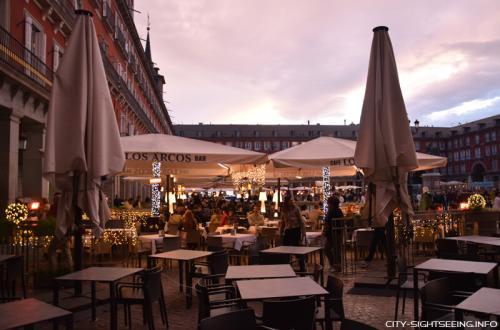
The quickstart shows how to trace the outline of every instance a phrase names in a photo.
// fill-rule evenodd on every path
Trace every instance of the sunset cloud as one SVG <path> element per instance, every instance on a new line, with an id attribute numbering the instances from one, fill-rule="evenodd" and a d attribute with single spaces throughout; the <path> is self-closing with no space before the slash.
<path id="1" fill-rule="evenodd" d="M 402 89 L 410 119 L 419 119 L 422 125 L 448 125 L 453 121 L 465 121 L 500 113 L 500 66 L 499 55 L 500 7 L 497 0 L 457 1 L 410 1 L 254 0 L 148 0 L 136 2 L 136 22 L 139 33 L 145 37 L 146 15 L 150 14 L 153 59 L 166 77 L 166 98 L 175 123 L 304 123 L 308 120 L 325 124 L 341 124 L 359 121 L 364 92 L 373 27 L 386 24 L 393 43 Z"/>

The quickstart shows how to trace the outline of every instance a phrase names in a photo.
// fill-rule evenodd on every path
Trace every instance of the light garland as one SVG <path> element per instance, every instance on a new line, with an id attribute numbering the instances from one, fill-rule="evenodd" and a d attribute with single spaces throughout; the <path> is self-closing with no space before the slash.
<path id="1" fill-rule="evenodd" d="M 151 186 L 151 216 L 153 217 L 157 217 L 160 215 L 159 208 L 160 210 L 161 200 L 160 184 L 158 183 L 152 183 Z M 161 172 L 161 163 L 159 162 L 153 162 L 152 165 L 152 173 L 154 178 L 160 178 Z"/>
<path id="2" fill-rule="evenodd" d="M 29 214 L 29 213 L 28 209 L 26 205 L 21 203 L 12 203 L 7 206 L 7 207 L 5 211 L 6 217 L 7 220 L 14 223 L 14 224 L 19 225 L 20 222 L 26 220 Z"/>
<path id="3" fill-rule="evenodd" d="M 468 199 L 468 204 L 470 209 L 475 210 L 480 210 L 486 206 L 486 201 L 484 197 L 482 195 L 478 194 L 472 194 Z"/>
<path id="4" fill-rule="evenodd" d="M 328 167 L 323 167 L 323 206 L 325 217 L 328 213 L 328 199 L 330 195 L 330 168 Z"/>
<path id="5" fill-rule="evenodd" d="M 247 171 L 235 172 L 231 173 L 231 177 L 234 187 L 239 190 L 243 188 L 250 188 L 253 186 L 257 186 L 259 187 L 265 185 L 265 176 L 266 172 L 265 168 L 265 164 L 261 165 L 256 165 L 252 167 Z"/>

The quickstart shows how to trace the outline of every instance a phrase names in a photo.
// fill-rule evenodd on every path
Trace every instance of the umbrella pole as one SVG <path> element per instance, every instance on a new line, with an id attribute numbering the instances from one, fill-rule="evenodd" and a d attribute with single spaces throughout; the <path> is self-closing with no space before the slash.
<path id="1" fill-rule="evenodd" d="M 74 209 L 74 214 L 75 218 L 74 221 L 75 225 L 74 240 L 74 270 L 78 271 L 82 269 L 83 254 L 82 237 L 82 210 L 78 206 L 78 198 L 79 184 L 80 174 L 75 171 L 73 178 L 73 184 L 72 205 Z M 81 296 L 82 292 L 81 282 L 77 281 L 75 284 L 75 296 Z"/>
<path id="2" fill-rule="evenodd" d="M 281 200 L 280 202 L 281 196 L 281 183 L 280 178 L 277 179 L 278 191 L 278 195 L 277 199 L 278 203 L 278 207 L 277 210 L 278 214 L 280 214 L 281 204 L 280 205 Z"/>

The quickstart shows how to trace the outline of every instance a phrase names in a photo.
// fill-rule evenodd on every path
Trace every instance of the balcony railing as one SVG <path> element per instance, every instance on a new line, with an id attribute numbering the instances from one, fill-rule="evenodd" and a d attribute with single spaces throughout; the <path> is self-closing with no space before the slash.
<path id="1" fill-rule="evenodd" d="M 16 39 L 7 31 L 0 26 L 0 61 L 4 63 L 25 76 L 34 81 L 44 88 L 49 91 L 52 85 L 53 77 L 53 71 L 37 56 Z"/>
<path id="2" fill-rule="evenodd" d="M 126 48 L 126 40 L 124 35 L 121 29 L 117 28 L 116 33 L 116 38 L 115 38 L 120 49 L 126 58 L 128 59 L 128 54 Z"/>
<path id="3" fill-rule="evenodd" d="M 140 120 L 147 128 L 151 133 L 156 133 L 157 131 L 153 124 L 149 119 L 146 114 L 128 88 L 127 85 L 116 71 L 112 64 L 105 53 L 101 49 L 101 53 L 106 74 L 109 80 L 119 89 L 121 94 L 127 102 L 131 107 Z"/>
<path id="4" fill-rule="evenodd" d="M 109 30 L 110 32 L 114 32 L 115 30 L 115 14 L 112 9 L 108 2 L 106 2 L 105 4 L 104 2 L 103 13 L 103 17 L 105 25 Z"/>

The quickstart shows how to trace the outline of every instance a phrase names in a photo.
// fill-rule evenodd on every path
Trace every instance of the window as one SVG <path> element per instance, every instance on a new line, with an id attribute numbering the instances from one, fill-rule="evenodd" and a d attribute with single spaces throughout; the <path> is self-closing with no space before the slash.
<path id="1" fill-rule="evenodd" d="M 453 141 L 453 145 L 455 149 L 456 148 L 458 147 L 458 139 L 454 139 Z"/>
<path id="2" fill-rule="evenodd" d="M 490 134 L 488 131 L 486 134 L 485 132 L 484 139 L 485 137 L 485 141 L 487 144 L 490 140 Z"/>
<path id="3" fill-rule="evenodd" d="M 489 146 L 485 146 L 485 156 L 488 157 L 490 156 L 490 148 Z"/>
<path id="4" fill-rule="evenodd" d="M 451 175 L 453 174 L 453 167 L 452 166 L 448 166 L 448 174 Z"/>
<path id="5" fill-rule="evenodd" d="M 202 131 L 197 131 L 196 134 L 197 137 L 202 137 L 203 136 Z"/>
<path id="6" fill-rule="evenodd" d="M 477 135 L 475 135 L 475 144 L 479 144 L 480 142 L 480 137 L 477 133 Z"/>
<path id="7" fill-rule="evenodd" d="M 216 135 L 217 137 L 221 137 L 222 133 L 221 135 L 221 131 L 216 131 Z"/>
<path id="8" fill-rule="evenodd" d="M 0 0 L 0 26 L 2 27 L 8 31 L 10 30 L 10 1 L 8 0 Z"/>
<path id="9" fill-rule="evenodd" d="M 240 131 L 235 131 L 235 135 L 236 137 L 240 137 L 241 134 Z"/>
<path id="10" fill-rule="evenodd" d="M 120 134 L 123 135 L 128 135 L 128 122 L 124 113 L 121 113 L 120 116 Z"/>
<path id="11" fill-rule="evenodd" d="M 481 148 L 479 147 L 478 146 L 475 150 L 475 156 L 476 158 L 480 158 L 481 156 Z"/>
<path id="12" fill-rule="evenodd" d="M 468 135 L 465 139 L 465 144 L 466 146 L 470 146 L 470 138 Z"/>
<path id="13" fill-rule="evenodd" d="M 261 149 L 261 143 L 257 141 L 255 142 L 254 143 L 254 150 L 260 151 Z"/>
<path id="14" fill-rule="evenodd" d="M 461 164 L 460 167 L 460 171 L 461 173 L 465 173 L 466 171 L 466 169 L 465 164 Z"/>
<path id="15" fill-rule="evenodd" d="M 252 142 L 247 142 L 249 141 L 245 142 L 245 149 L 250 150 L 252 149 Z"/>
<path id="16" fill-rule="evenodd" d="M 264 151 L 269 151 L 271 149 L 271 145 L 269 141 L 265 141 L 263 144 Z"/>
<path id="17" fill-rule="evenodd" d="M 492 163 L 492 170 L 498 170 L 498 161 L 497 159 L 493 159 L 491 165 Z"/>
<path id="18" fill-rule="evenodd" d="M 273 130 L 272 135 L 273 137 L 277 137 L 278 136 L 278 132 L 275 130 Z"/>
<path id="19" fill-rule="evenodd" d="M 272 150 L 275 151 L 280 150 L 280 142 L 278 141 L 273 141 L 272 144 Z"/>
<path id="20" fill-rule="evenodd" d="M 25 47 L 29 50 L 39 58 L 45 63 L 46 43 L 46 37 L 40 24 L 33 20 L 33 18 L 27 14 L 25 18 Z M 32 63 L 33 60 L 28 52 L 26 55 L 28 63 Z"/>
<path id="21" fill-rule="evenodd" d="M 469 160 L 471 159 L 471 153 L 470 149 L 467 149 L 466 152 L 466 159 Z"/>
<path id="22" fill-rule="evenodd" d="M 490 138 L 492 142 L 493 141 L 496 141 L 496 131 L 492 131 L 491 134 Z"/>
<path id="23" fill-rule="evenodd" d="M 259 137 L 260 136 L 260 132 L 258 131 L 254 131 L 254 135 L 255 137 Z"/>
<path id="24" fill-rule="evenodd" d="M 282 148 L 285 149 L 289 148 L 290 147 L 290 143 L 287 141 L 283 141 L 282 144 Z"/>
<path id="25" fill-rule="evenodd" d="M 460 151 L 460 160 L 465 160 L 465 151 L 461 150 L 463 151 Z"/>
<path id="26" fill-rule="evenodd" d="M 492 145 L 491 148 L 491 155 L 496 155 L 497 153 L 497 145 Z"/>
<path id="27" fill-rule="evenodd" d="M 458 161 L 459 159 L 459 152 L 457 151 L 454 152 L 454 158 L 453 156 L 454 160 L 454 161 Z"/>
<path id="28" fill-rule="evenodd" d="M 451 140 L 447 142 L 447 148 L 450 149 L 452 148 L 452 141 Z"/>
<path id="29" fill-rule="evenodd" d="M 57 71 L 58 65 L 59 67 L 60 59 L 61 59 L 63 54 L 63 50 L 58 44 L 54 42 L 53 59 L 53 70 L 54 72 Z"/>
<path id="30" fill-rule="evenodd" d="M 420 142 L 415 142 L 415 147 L 416 151 L 419 151 L 420 149 Z"/>

